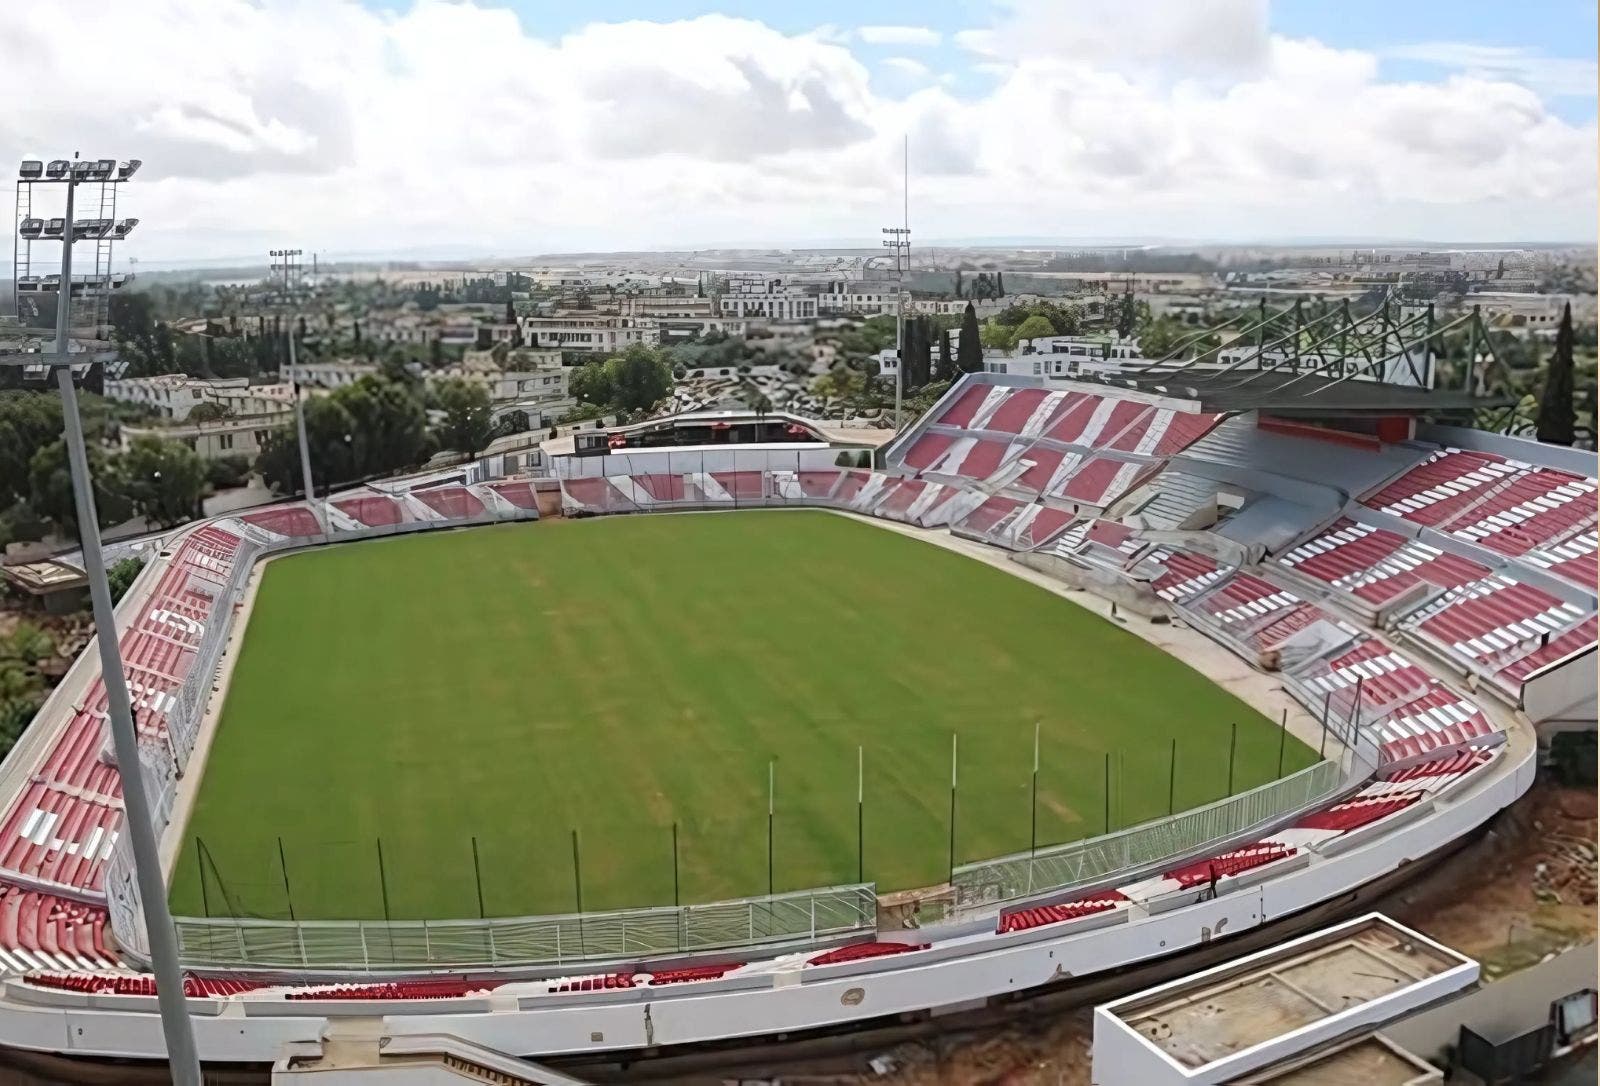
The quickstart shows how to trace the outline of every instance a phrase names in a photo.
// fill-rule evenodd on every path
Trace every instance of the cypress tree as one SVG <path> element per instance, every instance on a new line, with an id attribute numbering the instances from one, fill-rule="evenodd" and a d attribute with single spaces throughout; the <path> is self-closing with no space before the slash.
<path id="1" fill-rule="evenodd" d="M 983 359 L 980 329 L 974 305 L 970 301 L 965 309 L 961 327 L 957 356 L 957 367 L 961 373 L 979 372 L 983 366 Z"/>
<path id="2" fill-rule="evenodd" d="M 953 381 L 958 375 L 950 344 L 948 331 L 942 331 L 940 337 L 937 369 L 935 373 L 936 379 L 940 381 Z"/>
<path id="3" fill-rule="evenodd" d="M 1555 345 L 1554 352 L 1547 366 L 1545 385 L 1539 403 L 1536 431 L 1538 441 L 1571 447 L 1575 439 L 1574 374 L 1573 352 L 1574 342 L 1570 303 L 1565 306 Z"/>

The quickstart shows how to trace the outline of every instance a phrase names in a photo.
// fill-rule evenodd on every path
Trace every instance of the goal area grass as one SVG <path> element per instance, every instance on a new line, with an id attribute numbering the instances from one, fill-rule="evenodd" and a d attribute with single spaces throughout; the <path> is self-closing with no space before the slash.
<path id="1" fill-rule="evenodd" d="M 264 569 L 171 885 L 176 915 L 325 919 L 438 919 L 559 913 L 592 910 L 702 902 L 767 893 L 771 786 L 771 885 L 779 891 L 874 880 L 881 892 L 940 884 L 950 873 L 952 735 L 956 735 L 955 862 L 1027 850 L 1036 824 L 1039 845 L 1079 839 L 1215 800 L 1265 782 L 1315 761 L 1315 753 L 1206 677 L 1114 623 L 1027 581 L 945 548 L 828 512 L 791 510 L 659 515 L 499 526 L 341 545 L 276 559 Z M 1031 784 L 1036 724 L 1040 743 L 1036 805 Z M 858 833 L 858 747 L 863 799 Z"/>

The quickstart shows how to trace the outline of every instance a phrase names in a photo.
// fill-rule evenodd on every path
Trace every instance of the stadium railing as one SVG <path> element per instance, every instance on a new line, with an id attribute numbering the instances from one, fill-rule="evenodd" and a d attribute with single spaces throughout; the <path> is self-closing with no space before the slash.
<path id="1" fill-rule="evenodd" d="M 803 947 L 876 931 L 877 896 L 873 884 L 856 884 L 696 905 L 533 917 L 422 921 L 283 921 L 246 918 L 174 918 L 184 967 L 307 970 L 376 970 L 413 968 L 550 967 L 744 948 Z"/>
<path id="2" fill-rule="evenodd" d="M 1350 783 L 1338 763 L 1324 760 L 1296 773 L 1205 806 L 1097 837 L 956 867 L 951 880 L 955 894 L 952 919 L 969 919 L 1025 899 L 1064 895 L 1076 889 L 1086 889 L 1189 856 L 1202 849 L 1222 846 L 1323 804 Z"/>

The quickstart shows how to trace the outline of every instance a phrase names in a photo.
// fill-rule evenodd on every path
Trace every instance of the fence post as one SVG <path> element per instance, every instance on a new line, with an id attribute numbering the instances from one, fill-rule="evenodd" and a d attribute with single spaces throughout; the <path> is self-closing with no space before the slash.
<path id="1" fill-rule="evenodd" d="M 1237 721 L 1231 724 L 1229 755 L 1228 780 L 1227 795 L 1231 797 L 1234 793 L 1237 731 Z"/>
<path id="2" fill-rule="evenodd" d="M 392 922 L 387 887 L 385 865 L 380 835 L 376 840 L 376 846 L 381 895 L 386 926 Z M 387 932 L 390 943 L 391 959 L 393 956 L 393 942 L 392 929 Z"/>
<path id="3" fill-rule="evenodd" d="M 484 919 L 486 915 L 485 911 L 481 875 L 477 838 L 473 834 L 471 842 L 477 902 L 480 919 Z"/>
<path id="4" fill-rule="evenodd" d="M 210 918 L 205 866 L 200 843 L 200 839 L 197 834 L 196 839 L 196 858 L 199 871 L 201 894 L 204 914 L 206 918 Z"/>
<path id="5" fill-rule="evenodd" d="M 581 869 L 578 834 L 577 830 L 573 827 L 571 834 L 575 894 L 580 940 L 580 956 L 586 955 L 586 946 L 581 888 Z"/>
<path id="6" fill-rule="evenodd" d="M 1175 813 L 1175 766 L 1177 746 L 1177 739 L 1175 735 L 1171 740 L 1171 748 L 1169 758 L 1169 818 Z"/>
<path id="7" fill-rule="evenodd" d="M 281 834 L 277 838 L 277 845 L 280 861 L 280 867 L 289 915 L 291 922 L 296 921 L 296 916 L 292 901 L 292 895 L 286 867 L 285 852 Z"/>
<path id="8" fill-rule="evenodd" d="M 1106 751 L 1104 757 L 1103 800 L 1104 809 L 1103 816 L 1103 833 L 1109 834 L 1110 793 L 1111 771 L 1111 751 Z"/>
<path id="9" fill-rule="evenodd" d="M 1280 746 L 1278 757 L 1277 778 L 1281 779 L 1283 775 L 1283 770 L 1287 729 L 1287 708 L 1283 708 L 1280 731 Z"/>

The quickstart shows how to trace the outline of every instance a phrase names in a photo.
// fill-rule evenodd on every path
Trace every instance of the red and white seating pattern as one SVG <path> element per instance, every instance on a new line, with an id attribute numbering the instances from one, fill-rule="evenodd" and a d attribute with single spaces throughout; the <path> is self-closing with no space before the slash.
<path id="1" fill-rule="evenodd" d="M 324 529 L 311 510 L 303 504 L 272 507 L 243 514 L 238 518 L 246 523 L 282 537 L 314 537 L 324 534 Z"/>
<path id="2" fill-rule="evenodd" d="M 1363 719 L 1383 714 L 1426 693 L 1436 683 L 1429 674 L 1377 637 L 1363 637 L 1355 646 L 1328 658 L 1315 661 L 1297 675 L 1312 694 L 1312 703 L 1326 702 L 1330 713 L 1346 719 L 1354 713 L 1358 691 Z"/>
<path id="3" fill-rule="evenodd" d="M 1498 672 L 1583 623 L 1594 613 L 1504 574 L 1496 574 L 1455 589 L 1407 618 L 1405 628 L 1476 670 Z"/>
<path id="4" fill-rule="evenodd" d="M 1151 577 L 1150 584 L 1156 595 L 1172 604 L 1181 604 L 1206 591 L 1228 576 L 1228 571 L 1219 568 L 1213 559 L 1206 555 L 1159 548 L 1135 568 Z"/>
<path id="5" fill-rule="evenodd" d="M 1447 532 L 1455 537 L 1511 557 L 1594 533 L 1596 523 L 1596 481 L 1556 469 L 1537 467 L 1485 452 L 1450 449 L 1441 450 L 1362 502 L 1369 507 Z M 1592 588 L 1594 582 L 1594 566 L 1586 560 L 1560 573 Z M 1580 547 L 1581 553 L 1592 553 L 1594 548 Z"/>
<path id="6" fill-rule="evenodd" d="M 1380 741 L 1380 751 L 1387 762 L 1418 756 L 1441 747 L 1454 745 L 1495 734 L 1495 730 L 1475 701 L 1439 683 L 1421 696 L 1398 707 L 1372 726 Z"/>
<path id="7" fill-rule="evenodd" d="M 1077 556 L 1120 568 L 1149 546 L 1139 540 L 1132 528 L 1120 522 L 1094 518 L 1085 518 L 1074 521 L 1057 539 L 1051 550 L 1059 556 Z"/>
<path id="8" fill-rule="evenodd" d="M 1488 575 L 1489 567 L 1382 528 L 1342 518 L 1319 535 L 1289 550 L 1276 560 L 1283 566 L 1356 597 L 1374 607 L 1381 607 L 1421 581 L 1442 588 L 1452 588 Z"/>

